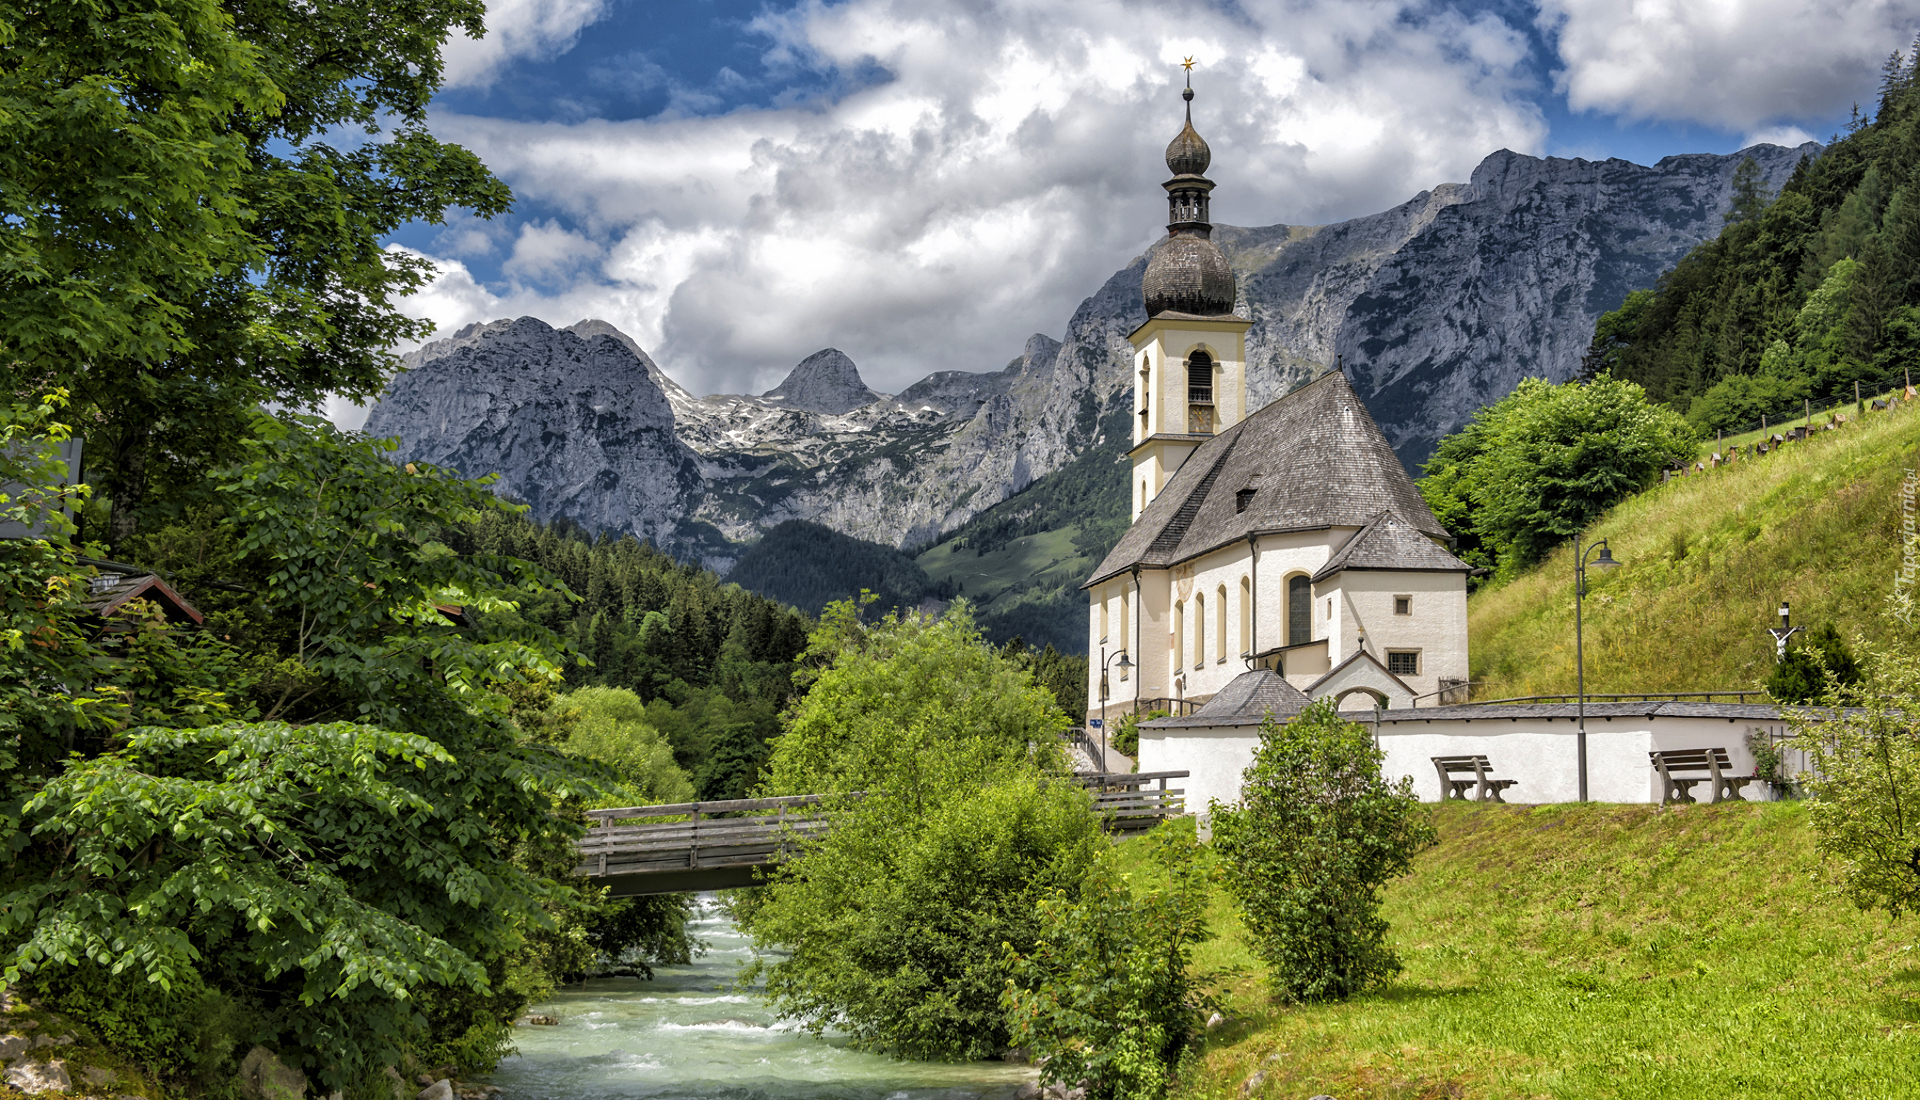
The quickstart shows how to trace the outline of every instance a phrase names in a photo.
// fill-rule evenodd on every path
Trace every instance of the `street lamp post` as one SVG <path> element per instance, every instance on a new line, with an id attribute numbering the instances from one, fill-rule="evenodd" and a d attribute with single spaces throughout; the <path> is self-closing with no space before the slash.
<path id="1" fill-rule="evenodd" d="M 1109 767 L 1106 758 L 1107 738 L 1107 702 L 1109 694 L 1108 675 L 1108 665 L 1112 658 L 1107 656 L 1103 646 L 1102 651 L 1102 672 L 1100 682 L 1101 714 L 1101 754 L 1099 765 L 1103 771 Z M 1120 658 L 1119 668 L 1125 670 L 1133 667 L 1126 650 L 1122 649 L 1112 656 Z"/>
<path id="2" fill-rule="evenodd" d="M 1588 802 L 1588 761 L 1584 706 L 1584 664 L 1582 607 L 1586 590 L 1587 554 L 1595 550 L 1600 552 L 1590 567 L 1607 571 L 1622 564 L 1613 558 L 1605 538 L 1583 549 L 1580 536 L 1576 533 L 1576 653 L 1578 696 L 1577 761 L 1579 802 Z"/>

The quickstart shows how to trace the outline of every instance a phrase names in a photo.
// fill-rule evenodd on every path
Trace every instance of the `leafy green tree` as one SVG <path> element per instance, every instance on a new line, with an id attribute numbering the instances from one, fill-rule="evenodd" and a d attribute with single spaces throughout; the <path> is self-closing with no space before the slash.
<path id="1" fill-rule="evenodd" d="M 1862 673 L 1849 647 L 1831 622 L 1822 622 L 1795 642 L 1764 682 L 1770 697 L 1779 703 L 1798 704 L 1812 703 L 1824 697 L 1829 689 L 1829 679 L 1838 686 L 1847 687 L 1861 682 Z"/>
<path id="2" fill-rule="evenodd" d="M 1796 778 L 1808 796 L 1817 849 L 1840 865 L 1845 894 L 1861 909 L 1882 909 L 1894 917 L 1920 909 L 1920 806 L 1920 738 L 1914 737 L 1912 716 L 1920 709 L 1920 661 L 1909 651 L 1874 652 L 1861 681 L 1849 686 L 1830 681 L 1817 701 L 1844 710 L 1820 711 L 1788 709 L 1785 714 L 1794 733 L 1790 745 L 1806 754 L 1808 769 Z"/>
<path id="3" fill-rule="evenodd" d="M 1267 965 L 1275 994 L 1294 1003 L 1343 998 L 1383 982 L 1402 968 L 1386 941 L 1387 924 L 1379 915 L 1383 885 L 1410 869 L 1413 856 L 1436 841 L 1436 834 L 1406 777 L 1391 785 L 1379 773 L 1383 754 L 1365 728 L 1341 718 L 1331 701 L 1320 700 L 1283 725 L 1267 719 L 1237 805 L 1212 803 L 1214 847 L 1225 865 L 1225 882 L 1252 937 L 1254 953 Z"/>
<path id="4" fill-rule="evenodd" d="M 1507 572 L 1539 561 L 1556 545 L 1584 529 L 1617 501 L 1647 486 L 1671 462 L 1691 459 L 1698 438 L 1693 428 L 1673 411 L 1652 404 L 1640 386 L 1603 376 L 1586 383 L 1551 384 L 1542 379 L 1527 379 L 1502 401 L 1481 410 L 1466 428 L 1443 441 L 1419 486 L 1437 515 L 1470 531 L 1484 554 L 1489 549 Z"/>
<path id="5" fill-rule="evenodd" d="M 557 697 L 551 706 L 556 720 L 568 729 L 561 746 L 566 752 L 608 765 L 619 777 L 619 787 L 603 792 L 598 800 L 604 805 L 652 805 L 693 801 L 695 788 L 686 773 L 675 764 L 672 747 L 658 730 L 648 723 L 646 707 L 633 692 L 620 688 L 588 687 Z"/>
<path id="6" fill-rule="evenodd" d="M 1192 969 L 1192 949 L 1209 936 L 1205 913 L 1210 894 L 1210 877 L 1190 819 L 1164 823 L 1146 838 L 1147 859 L 1130 869 L 1117 848 L 1100 852 L 1076 900 L 1060 892 L 1039 903 L 1043 929 L 1031 956 L 1009 951 L 1012 974 L 1002 1000 L 1011 1020 L 1011 1041 L 1034 1054 L 1044 1081 L 1074 1087 L 1084 1080 L 1088 1095 L 1103 1100 L 1159 1100 L 1168 1093 L 1175 1070 L 1198 1034 L 1210 1003 Z"/>
<path id="7" fill-rule="evenodd" d="M 976 1059 L 1002 1052 L 1011 1043 L 1000 996 L 1007 977 L 1006 945 L 1030 953 L 1040 933 L 1037 902 L 1058 892 L 1074 897 L 1101 836 L 1086 794 L 1065 780 L 1061 717 L 1048 692 L 978 636 L 963 601 L 941 618 L 890 615 L 876 624 L 863 623 L 851 601 L 828 605 L 808 651 L 812 681 L 772 754 L 767 793 L 863 794 L 831 802 L 832 831 L 773 873 L 763 895 L 744 908 L 743 923 L 762 953 L 752 968 L 778 1011 L 813 1032 L 843 1029 L 859 1047 L 920 1059 Z"/>
<path id="8" fill-rule="evenodd" d="M 252 458 L 219 479 L 247 603 L 225 615 L 238 640 L 168 631 L 153 617 L 101 635 L 80 600 L 87 581 L 56 541 L 13 541 L 0 548 L 7 639 L 0 676 L 1 771 L 12 810 L 0 823 L 13 856 L 0 883 L 0 935 L 9 982 L 123 973 L 159 990 L 205 988 L 244 1006 L 240 1043 L 265 1043 L 333 1088 L 356 1087 L 405 1052 L 457 1049 L 474 1058 L 496 1057 L 533 988 L 517 970 L 531 930 L 551 923 L 542 902 L 565 906 L 570 889 L 535 870 L 528 849 L 563 850 L 580 826 L 555 805 L 594 791 L 580 769 L 512 723 L 502 686 L 555 681 L 562 649 L 550 633 L 460 628 L 451 609 L 505 606 L 509 593 L 558 587 L 546 573 L 515 559 L 453 553 L 435 533 L 502 504 L 484 485 L 389 463 L 384 446 L 306 417 L 259 417 L 248 445 Z"/>
<path id="9" fill-rule="evenodd" d="M 12 137 L 0 147 L 9 214 L 0 231 L 0 360 L 13 392 L 57 384 L 70 389 L 87 430 L 89 479 L 104 490 L 111 508 L 107 535 L 118 549 L 146 519 L 172 513 L 199 489 L 206 471 L 233 460 L 251 408 L 264 402 L 309 409 L 331 393 L 371 397 L 397 366 L 393 344 L 425 335 L 432 326 L 399 312 L 398 300 L 425 284 L 428 262 L 383 248 L 384 239 L 408 221 L 438 222 L 452 205 L 489 217 L 506 209 L 510 193 L 471 154 L 428 133 L 425 110 L 441 79 L 440 45 L 451 31 L 482 32 L 481 0 L 351 0 L 317 5 L 275 0 L 102 0 L 85 4 L 0 4 L 0 37 L 15 60 L 0 76 L 0 116 Z"/>

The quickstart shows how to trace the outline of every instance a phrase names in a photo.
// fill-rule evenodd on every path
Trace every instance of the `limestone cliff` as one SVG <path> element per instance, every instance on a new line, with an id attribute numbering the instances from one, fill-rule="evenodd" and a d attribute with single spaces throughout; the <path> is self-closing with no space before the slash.
<path id="1" fill-rule="evenodd" d="M 768 394 L 695 397 L 669 379 L 638 345 L 602 320 L 555 329 L 531 317 L 474 326 L 417 350 L 368 421 L 369 430 L 404 438 L 403 455 L 502 476 L 502 491 L 531 502 L 540 519 L 563 514 L 589 527 L 632 532 L 725 569 L 740 543 L 794 518 L 907 550 L 919 549 L 1091 449 L 1119 454 L 1128 444 L 1101 431 L 1130 400 L 1129 332 L 1145 319 L 1139 291 L 1144 255 L 1113 275 L 1073 313 L 1059 342 L 1038 334 L 1001 370 L 933 374 L 893 397 L 869 389 L 848 357 L 833 348 L 814 353 Z M 1751 155 L 1775 189 L 1816 145 L 1793 149 L 1762 145 L 1732 156 L 1673 156 L 1651 166 L 1494 153 L 1462 184 L 1443 184 L 1385 212 L 1329 226 L 1216 227 L 1215 237 L 1238 275 L 1240 312 L 1255 322 L 1248 336 L 1248 394 L 1256 408 L 1341 361 L 1404 462 L 1417 466 L 1440 436 L 1531 374 L 1564 381 L 1577 371 L 1597 317 L 1719 230 L 1738 162 Z M 1126 492 L 1116 464 L 1115 493 Z"/>

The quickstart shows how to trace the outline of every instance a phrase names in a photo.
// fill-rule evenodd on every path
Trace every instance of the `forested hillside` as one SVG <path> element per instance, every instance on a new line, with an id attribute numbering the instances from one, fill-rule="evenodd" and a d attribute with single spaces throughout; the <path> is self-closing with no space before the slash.
<path id="1" fill-rule="evenodd" d="M 1654 399 L 1672 405 L 1705 431 L 1737 428 L 1826 399 L 1852 399 L 1856 385 L 1868 393 L 1900 381 L 1920 360 L 1920 90 L 1914 58 L 1897 53 L 1884 65 L 1881 95 L 1871 120 L 1860 117 L 1817 159 L 1803 161 L 1777 195 L 1768 195 L 1756 168 L 1743 166 L 1722 234 L 1699 247 L 1661 278 L 1655 289 L 1635 292 L 1599 322 L 1585 368 L 1589 377 L 1603 371 L 1642 384 Z"/>
<path id="2" fill-rule="evenodd" d="M 928 599 L 948 599 L 954 594 L 949 586 L 935 583 L 910 556 L 894 548 L 843 534 L 815 522 L 792 520 L 779 524 L 743 553 L 727 576 L 729 582 L 816 615 L 831 601 L 856 597 L 864 589 L 877 595 L 879 609 L 915 608 Z"/>
<path id="3" fill-rule="evenodd" d="M 794 661 L 806 645 L 811 621 L 788 606 L 724 582 L 712 571 L 681 562 L 633 538 L 590 537 L 568 525 L 541 526 L 517 517 L 487 515 L 473 521 L 453 543 L 464 552 L 507 555 L 536 563 L 558 576 L 579 599 L 577 603 L 556 592 L 531 593 L 522 602 L 518 616 L 562 635 L 591 663 L 566 669 L 568 684 L 632 689 L 647 707 L 646 722 L 668 737 L 677 764 L 688 772 L 702 800 L 746 797 L 779 731 L 779 714 L 793 691 Z"/>

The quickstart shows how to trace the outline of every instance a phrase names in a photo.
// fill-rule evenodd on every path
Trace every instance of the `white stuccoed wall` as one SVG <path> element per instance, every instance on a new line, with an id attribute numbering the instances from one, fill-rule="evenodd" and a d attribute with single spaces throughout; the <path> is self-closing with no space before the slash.
<path id="1" fill-rule="evenodd" d="M 1386 777 L 1412 776 L 1415 791 L 1423 801 L 1439 801 L 1441 790 L 1432 756 L 1487 755 L 1494 777 L 1519 781 L 1503 794 L 1507 802 L 1535 804 L 1578 801 L 1576 723 L 1567 718 L 1414 718 L 1412 711 L 1385 718 L 1378 727 Z M 1660 801 L 1659 783 L 1648 754 L 1654 750 L 1725 748 L 1737 775 L 1751 775 L 1755 764 L 1745 741 L 1749 730 L 1781 727 L 1779 721 L 1753 717 L 1599 716 L 1588 716 L 1589 798 L 1599 802 L 1643 803 Z M 1183 783 L 1190 812 L 1204 813 L 1209 800 L 1237 801 L 1241 778 L 1258 744 L 1258 725 L 1171 730 L 1141 729 L 1140 771 L 1189 770 L 1193 775 Z M 1764 783 L 1748 784 L 1742 797 L 1753 802 L 1770 798 Z M 1709 797 L 1704 783 L 1694 789 L 1701 801 Z"/>

